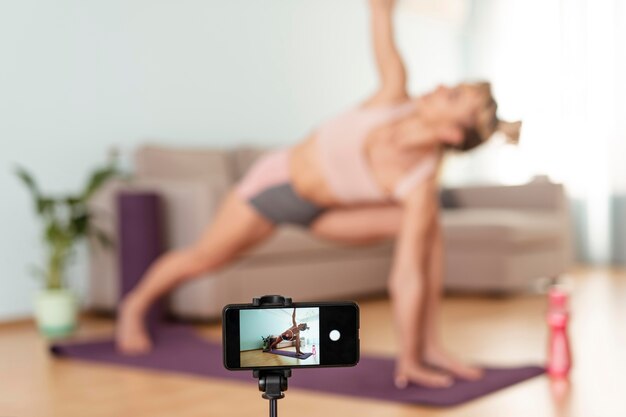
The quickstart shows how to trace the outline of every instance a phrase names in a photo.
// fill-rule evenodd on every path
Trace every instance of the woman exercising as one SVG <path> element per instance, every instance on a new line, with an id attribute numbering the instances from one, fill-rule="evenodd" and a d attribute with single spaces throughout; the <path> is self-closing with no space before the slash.
<path id="1" fill-rule="evenodd" d="M 256 162 L 242 180 L 225 198 L 212 223 L 197 242 L 186 248 L 167 253 L 154 262 L 138 285 L 122 302 L 116 335 L 117 348 L 125 354 L 138 354 L 150 350 L 151 344 L 144 322 L 144 315 L 153 302 L 176 286 L 203 273 L 224 267 L 244 252 L 268 238 L 279 224 L 296 224 L 307 228 L 315 236 L 337 242 L 360 245 L 395 237 L 397 242 L 388 284 L 398 344 L 394 383 L 400 388 L 410 383 L 442 388 L 453 383 L 453 376 L 468 379 L 479 379 L 483 373 L 480 369 L 461 363 L 443 349 L 437 327 L 439 314 L 443 271 L 443 252 L 437 192 L 437 170 L 446 149 L 469 150 L 483 143 L 497 130 L 507 131 L 513 141 L 520 126 L 499 121 L 489 83 L 463 83 L 452 87 L 441 86 L 423 96 L 411 97 L 407 94 L 405 67 L 394 43 L 392 20 L 394 0 L 370 0 L 373 43 L 380 80 L 378 91 L 362 104 L 328 121 L 295 146 L 267 153 Z"/>
<path id="2" fill-rule="evenodd" d="M 292 327 L 286 330 L 271 343 L 264 351 L 269 352 L 276 348 L 278 344 L 284 341 L 294 341 L 296 348 L 296 355 L 299 356 L 303 355 L 303 353 L 300 349 L 301 344 L 300 337 L 300 332 L 310 329 L 306 323 L 296 324 L 295 315 L 296 315 L 296 311 L 295 307 L 292 316 Z"/>

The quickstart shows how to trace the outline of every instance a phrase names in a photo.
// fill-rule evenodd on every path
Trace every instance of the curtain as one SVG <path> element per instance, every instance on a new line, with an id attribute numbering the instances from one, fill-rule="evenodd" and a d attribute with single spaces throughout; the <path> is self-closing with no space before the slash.
<path id="1" fill-rule="evenodd" d="M 446 169 L 444 180 L 454 183 L 491 182 L 522 182 L 535 175 L 547 175 L 554 181 L 565 183 L 571 198 L 579 260 L 598 264 L 615 263 L 626 265 L 626 2 L 620 0 L 470 0 L 470 10 L 464 35 L 466 74 L 468 78 L 491 80 L 499 106 L 499 113 L 504 119 L 523 120 L 521 144 L 515 150 L 498 139 L 473 154 L 453 160 Z"/>

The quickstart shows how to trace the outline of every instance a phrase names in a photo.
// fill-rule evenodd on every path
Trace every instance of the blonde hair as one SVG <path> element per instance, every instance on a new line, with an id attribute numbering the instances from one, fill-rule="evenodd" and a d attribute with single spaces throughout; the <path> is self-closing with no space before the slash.
<path id="1" fill-rule="evenodd" d="M 483 95 L 483 105 L 476 114 L 474 126 L 465 128 L 464 131 L 464 141 L 455 149 L 466 151 L 476 147 L 490 139 L 494 133 L 499 132 L 503 133 L 507 139 L 508 143 L 518 144 L 521 128 L 521 121 L 511 122 L 507 122 L 499 119 L 497 115 L 497 104 L 492 94 L 490 82 L 479 82 L 471 84 Z"/>

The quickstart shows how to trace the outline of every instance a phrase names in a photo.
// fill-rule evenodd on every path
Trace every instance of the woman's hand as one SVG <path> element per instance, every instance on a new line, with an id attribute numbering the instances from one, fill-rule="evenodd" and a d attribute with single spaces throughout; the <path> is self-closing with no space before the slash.
<path id="1" fill-rule="evenodd" d="M 369 0 L 370 2 L 370 6 L 373 7 L 378 7 L 393 8 L 395 4 L 396 0 Z"/>
<path id="2" fill-rule="evenodd" d="M 370 0 L 372 41 L 379 76 L 380 84 L 378 90 L 366 103 L 366 105 L 382 105 L 399 102 L 405 100 L 408 96 L 406 90 L 406 72 L 404 63 L 397 49 L 394 38 L 393 15 L 393 8 L 395 4 L 395 0 Z"/>

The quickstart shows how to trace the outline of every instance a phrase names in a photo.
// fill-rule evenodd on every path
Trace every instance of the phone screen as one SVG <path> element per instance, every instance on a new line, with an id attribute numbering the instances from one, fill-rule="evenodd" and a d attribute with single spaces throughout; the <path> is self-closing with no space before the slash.
<path id="1" fill-rule="evenodd" d="M 227 369 L 290 368 L 302 368 L 320 366 L 354 366 L 359 360 L 359 306 L 352 302 L 321 302 L 319 303 L 298 303 L 291 307 L 275 306 L 257 306 L 242 304 L 225 306 L 223 313 L 223 330 L 224 364 Z"/>
<path id="2" fill-rule="evenodd" d="M 320 365 L 319 338 L 319 308 L 278 308 L 276 309 L 253 309 L 240 311 L 240 367 L 295 366 Z"/>

